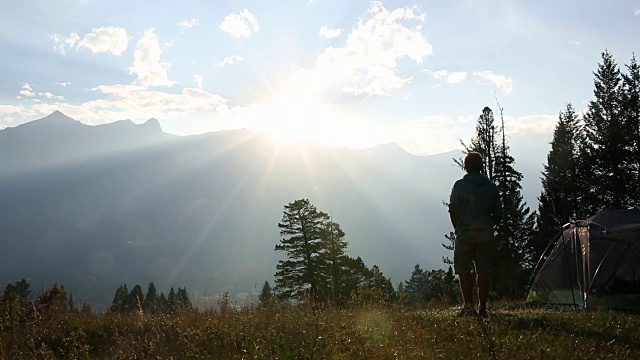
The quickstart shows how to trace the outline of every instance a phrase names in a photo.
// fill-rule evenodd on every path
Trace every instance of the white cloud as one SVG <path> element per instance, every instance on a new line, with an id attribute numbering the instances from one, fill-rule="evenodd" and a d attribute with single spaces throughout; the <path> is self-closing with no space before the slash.
<path id="1" fill-rule="evenodd" d="M 110 52 L 114 55 L 119 56 L 127 49 L 129 39 L 125 29 L 117 27 L 103 27 L 101 28 L 93 28 L 91 33 L 85 35 L 81 41 L 77 45 L 78 48 L 84 47 L 90 50 L 94 53 Z"/>
<path id="2" fill-rule="evenodd" d="M 141 87 L 133 85 L 101 85 L 91 90 L 107 95 L 107 99 L 99 99 L 86 102 L 81 105 L 87 109 L 119 109 L 131 113 L 137 113 L 141 114 L 140 118 L 148 118 L 148 113 L 187 112 L 210 110 L 222 110 L 226 109 L 226 100 L 222 97 L 218 95 L 210 93 L 198 88 L 185 88 L 179 94 L 156 91 L 146 90 Z"/>
<path id="3" fill-rule="evenodd" d="M 21 90 L 20 89 L 19 94 L 24 96 L 31 97 L 35 96 L 35 93 L 31 87 L 28 83 L 23 83 Z"/>
<path id="4" fill-rule="evenodd" d="M 58 82 L 57 84 L 63 87 L 65 87 L 71 85 L 71 83 L 69 82 Z"/>
<path id="5" fill-rule="evenodd" d="M 183 32 L 189 29 L 200 25 L 199 20 L 195 18 L 190 19 L 192 20 L 185 20 L 181 22 L 178 23 L 178 25 L 181 29 L 181 32 Z"/>
<path id="6" fill-rule="evenodd" d="M 194 76 L 194 81 L 196 82 L 196 86 L 199 88 L 203 88 L 203 76 L 197 74 L 195 75 Z"/>
<path id="7" fill-rule="evenodd" d="M 15 113 L 19 113 L 23 110 L 20 107 L 11 105 L 4 105 L 0 104 L 0 114 L 2 115 Z"/>
<path id="8" fill-rule="evenodd" d="M 396 72 L 397 60 L 406 57 L 417 63 L 422 63 L 424 57 L 432 54 L 432 46 L 420 32 L 413 27 L 406 26 L 405 22 L 424 22 L 424 14 L 420 13 L 417 7 L 398 8 L 392 11 L 385 9 L 380 2 L 373 2 L 369 11 L 370 18 L 360 20 L 358 26 L 350 32 L 343 47 L 328 47 L 318 58 L 312 70 L 300 69 L 291 81 L 296 91 L 317 92 L 328 94 L 341 90 L 358 95 L 377 96 L 389 95 L 411 81 L 411 77 L 401 77 Z"/>
<path id="9" fill-rule="evenodd" d="M 634 14 L 636 16 L 640 16 L 640 7 L 639 7 L 635 9 Z"/>
<path id="10" fill-rule="evenodd" d="M 252 31 L 258 31 L 259 27 L 258 23 L 253 14 L 246 9 L 239 13 L 234 13 L 226 16 L 220 26 L 221 29 L 235 37 L 243 37 L 247 38 L 251 35 Z"/>
<path id="11" fill-rule="evenodd" d="M 213 64 L 214 68 L 220 68 L 226 65 L 231 65 L 237 62 L 243 61 L 242 57 L 238 55 L 231 55 L 233 56 L 226 57 L 221 61 L 216 61 L 214 60 Z"/>
<path id="12" fill-rule="evenodd" d="M 429 72 L 433 78 L 445 81 L 450 84 L 456 84 L 461 82 L 465 80 L 467 76 L 467 72 L 461 71 L 463 72 L 450 72 L 447 70 L 441 70 L 433 72 Z"/>
<path id="13" fill-rule="evenodd" d="M 54 50 L 60 54 L 65 55 L 67 47 L 71 48 L 76 47 L 77 49 L 82 48 L 86 48 L 90 50 L 94 53 L 110 52 L 114 55 L 119 56 L 127 49 L 129 39 L 125 29 L 117 27 L 103 27 L 101 28 L 93 28 L 91 33 L 87 34 L 81 39 L 77 33 L 72 33 L 67 37 L 60 35 L 50 35 L 54 42 Z"/>
<path id="14" fill-rule="evenodd" d="M 57 96 L 49 92 L 39 92 L 38 95 L 44 97 L 48 99 L 57 99 L 62 100 L 65 98 L 62 96 Z"/>
<path id="15" fill-rule="evenodd" d="M 160 62 L 160 56 L 162 52 L 156 35 L 154 29 L 147 29 L 137 44 L 134 53 L 133 65 L 129 69 L 129 73 L 137 75 L 137 81 L 140 85 L 145 87 L 152 86 L 172 86 L 177 82 L 169 80 L 167 71 L 172 66 L 168 63 Z"/>
<path id="16" fill-rule="evenodd" d="M 65 37 L 61 35 L 50 35 L 51 39 L 53 39 L 54 43 L 54 51 L 59 53 L 65 55 L 66 51 L 66 47 L 74 47 L 78 42 L 81 38 L 75 33 L 70 33 L 69 37 Z"/>
<path id="17" fill-rule="evenodd" d="M 505 117 L 506 133 L 516 135 L 520 135 L 525 137 L 532 134 L 552 134 L 558 121 L 558 114 L 554 115 L 531 115 L 515 117 Z"/>
<path id="18" fill-rule="evenodd" d="M 494 85 L 500 90 L 502 90 L 505 94 L 509 94 L 513 88 L 513 83 L 512 78 L 508 78 L 502 75 L 494 73 L 490 71 L 477 71 L 473 74 L 489 82 Z"/>
<path id="19" fill-rule="evenodd" d="M 320 28 L 319 35 L 326 38 L 332 38 L 336 37 L 340 35 L 342 31 L 342 29 L 330 29 L 324 26 Z"/>

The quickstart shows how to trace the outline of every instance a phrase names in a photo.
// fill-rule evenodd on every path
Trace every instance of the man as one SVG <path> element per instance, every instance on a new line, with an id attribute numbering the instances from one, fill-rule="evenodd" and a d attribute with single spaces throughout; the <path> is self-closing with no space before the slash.
<path id="1" fill-rule="evenodd" d="M 492 257 L 495 250 L 494 228 L 502 220 L 502 210 L 498 187 L 481 172 L 483 165 L 483 158 L 478 152 L 470 152 L 464 157 L 463 166 L 467 173 L 464 177 L 456 182 L 453 187 L 450 198 L 449 207 L 450 220 L 455 230 L 456 237 L 454 247 L 454 268 L 459 277 L 459 282 L 463 298 L 464 304 L 459 316 L 470 316 L 476 314 L 473 303 L 473 287 L 472 268 L 474 264 L 477 276 L 479 310 L 478 314 L 483 317 L 488 317 L 486 305 L 490 284 L 490 275 Z"/>

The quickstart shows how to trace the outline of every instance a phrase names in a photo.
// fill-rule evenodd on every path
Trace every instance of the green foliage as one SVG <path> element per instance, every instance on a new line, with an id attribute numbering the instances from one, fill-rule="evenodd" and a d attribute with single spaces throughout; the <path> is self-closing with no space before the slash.
<path id="1" fill-rule="evenodd" d="M 151 314 L 160 312 L 171 313 L 178 311 L 187 311 L 193 308 L 189 295 L 186 288 L 178 288 L 177 293 L 172 286 L 167 300 L 162 292 L 159 297 L 154 284 L 150 282 L 146 295 L 143 294 L 141 287 L 137 285 L 128 293 L 126 284 L 122 285 L 117 289 L 112 303 L 108 311 L 111 313 L 129 313 L 134 312 Z"/>
<path id="2" fill-rule="evenodd" d="M 259 295 L 259 303 L 263 306 L 267 307 L 269 303 L 273 296 L 273 294 L 271 286 L 268 281 L 265 281 Z"/>
<path id="3" fill-rule="evenodd" d="M 369 269 L 360 257 L 353 258 L 346 255 L 347 243 L 344 239 L 345 234 L 337 223 L 333 222 L 328 214 L 320 211 L 305 198 L 285 205 L 282 222 L 278 224 L 281 236 L 280 243 L 275 246 L 275 251 L 286 252 L 286 259 L 279 261 L 276 268 L 275 281 L 275 292 L 281 300 L 295 300 L 306 299 L 325 303 L 344 304 L 364 285 L 382 292 L 388 301 L 394 301 L 393 287 L 375 264 L 373 269 Z"/>
<path id="4" fill-rule="evenodd" d="M 19 281 L 17 281 L 12 284 L 7 285 L 4 291 L 4 296 L 9 296 L 13 295 L 17 296 L 22 306 L 27 306 L 32 297 L 31 295 L 30 284 L 23 278 Z"/>

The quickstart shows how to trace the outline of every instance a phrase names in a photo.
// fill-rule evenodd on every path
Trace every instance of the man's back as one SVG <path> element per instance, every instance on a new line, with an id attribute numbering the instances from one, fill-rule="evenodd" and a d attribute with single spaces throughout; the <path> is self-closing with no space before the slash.
<path id="1" fill-rule="evenodd" d="M 485 176 L 478 172 L 473 172 L 466 175 L 455 183 L 451 193 L 449 208 L 449 212 L 457 235 L 463 234 L 469 230 L 476 230 L 491 229 L 498 224 L 502 216 L 502 211 L 500 201 L 499 191 L 496 185 Z"/>

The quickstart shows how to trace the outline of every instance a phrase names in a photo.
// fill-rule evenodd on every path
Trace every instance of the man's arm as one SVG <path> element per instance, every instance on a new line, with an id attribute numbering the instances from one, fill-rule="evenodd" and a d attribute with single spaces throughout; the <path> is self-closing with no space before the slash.
<path id="1" fill-rule="evenodd" d="M 453 225 L 454 229 L 457 227 L 459 218 L 459 211 L 458 207 L 459 203 L 459 196 L 456 187 L 455 183 L 454 186 L 451 192 L 448 206 L 448 210 L 450 218 L 451 224 Z"/>

